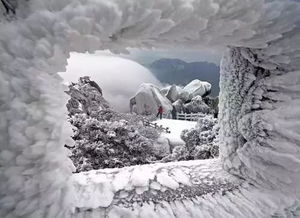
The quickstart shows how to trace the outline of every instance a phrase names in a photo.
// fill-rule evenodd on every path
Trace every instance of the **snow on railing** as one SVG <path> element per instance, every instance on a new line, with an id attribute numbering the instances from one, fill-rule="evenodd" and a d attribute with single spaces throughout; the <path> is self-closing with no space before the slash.
<path id="1" fill-rule="evenodd" d="M 201 113 L 193 113 L 189 114 L 185 113 L 177 113 L 176 118 L 178 120 L 196 121 L 201 117 L 204 117 L 205 115 Z"/>
<path id="2" fill-rule="evenodd" d="M 170 132 L 169 127 L 164 127 L 161 125 L 156 124 L 158 123 L 153 123 L 147 120 L 143 120 L 143 125 L 146 126 L 153 127 L 151 128 L 157 129 L 163 131 L 165 131 L 167 133 L 171 133 L 171 130 Z"/>

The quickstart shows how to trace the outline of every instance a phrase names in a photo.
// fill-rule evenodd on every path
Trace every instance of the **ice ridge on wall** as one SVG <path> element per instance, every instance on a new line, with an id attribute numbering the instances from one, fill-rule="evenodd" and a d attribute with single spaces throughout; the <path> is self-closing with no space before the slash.
<path id="1" fill-rule="evenodd" d="M 271 189 L 281 190 L 291 196 L 298 197 L 300 192 L 300 171 L 299 122 L 295 122 L 299 117 L 299 112 L 300 98 L 299 94 L 300 86 L 300 71 L 288 71 L 273 69 L 264 69 L 250 59 L 251 50 L 242 48 L 234 48 L 227 51 L 222 61 L 221 68 L 220 86 L 222 91 L 220 95 L 220 112 L 219 116 L 220 128 L 220 154 L 222 155 L 225 169 L 234 174 L 248 179 L 252 182 L 258 185 L 262 185 Z"/>

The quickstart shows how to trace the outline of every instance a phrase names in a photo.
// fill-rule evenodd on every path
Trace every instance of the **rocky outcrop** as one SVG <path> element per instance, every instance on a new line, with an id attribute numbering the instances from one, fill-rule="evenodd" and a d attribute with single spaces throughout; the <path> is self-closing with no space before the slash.
<path id="1" fill-rule="evenodd" d="M 187 85 L 183 88 L 174 84 L 170 86 L 165 87 L 161 89 L 161 93 L 162 93 L 171 101 L 177 112 L 192 113 L 207 113 L 214 114 L 214 116 L 217 116 L 218 110 L 218 100 L 210 96 L 208 96 L 211 90 L 211 84 L 205 81 L 201 81 L 197 79 L 192 81 Z"/>
<path id="2" fill-rule="evenodd" d="M 167 94 L 172 86 L 171 85 L 167 85 L 169 86 L 164 87 L 161 89 L 160 90 L 163 95 L 167 95 Z"/>
<path id="3" fill-rule="evenodd" d="M 174 102 L 179 99 L 180 95 L 182 91 L 182 88 L 178 87 L 180 86 L 172 85 L 166 94 L 166 97 L 172 102 Z"/>
<path id="4" fill-rule="evenodd" d="M 175 108 L 177 112 L 183 112 L 184 110 L 184 103 L 182 99 L 179 99 L 172 104 Z"/>
<path id="5" fill-rule="evenodd" d="M 189 93 L 189 100 L 197 96 L 199 96 L 203 97 L 209 95 L 211 91 L 211 84 L 205 81 L 202 81 L 197 79 L 192 81 L 183 88 L 183 91 L 187 91 L 185 92 Z"/>
<path id="6" fill-rule="evenodd" d="M 139 114 L 143 115 L 147 115 L 156 114 L 159 106 L 162 106 L 165 113 L 166 113 L 172 110 L 172 103 L 163 95 L 159 89 L 159 88 L 152 84 L 147 83 L 143 83 L 139 88 L 139 89 L 134 97 L 130 99 L 130 111 Z"/>
<path id="7" fill-rule="evenodd" d="M 166 97 L 172 102 L 174 102 L 178 100 L 179 99 L 180 99 L 184 102 L 191 100 L 190 97 L 190 93 L 186 91 L 181 87 L 173 84 L 168 90 L 167 94 L 166 92 Z"/>
<path id="8" fill-rule="evenodd" d="M 103 109 L 108 109 L 109 105 L 107 101 L 103 98 L 102 91 L 98 84 L 90 79 L 90 78 L 86 76 L 84 77 L 80 77 L 78 83 L 73 83 L 69 85 L 69 90 L 65 92 L 72 97 L 68 100 L 67 106 L 66 104 L 70 116 L 79 113 L 84 113 L 91 116 L 94 116 L 96 112 L 97 112 Z"/>

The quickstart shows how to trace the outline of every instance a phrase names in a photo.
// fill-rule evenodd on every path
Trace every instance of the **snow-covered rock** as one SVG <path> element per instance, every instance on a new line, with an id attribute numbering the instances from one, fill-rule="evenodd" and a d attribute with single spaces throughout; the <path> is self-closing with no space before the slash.
<path id="1" fill-rule="evenodd" d="M 185 91 L 179 86 L 173 84 L 169 89 L 166 95 L 167 98 L 172 102 L 174 102 L 178 100 L 179 99 L 183 99 L 181 100 L 186 101 L 188 99 L 189 93 Z"/>
<path id="2" fill-rule="evenodd" d="M 184 112 L 184 101 L 183 103 L 182 99 L 179 99 L 172 104 L 175 108 L 177 112 Z"/>
<path id="3" fill-rule="evenodd" d="M 186 101 L 190 100 L 190 93 L 182 89 L 184 88 L 182 87 L 174 84 L 170 86 L 167 86 L 161 89 L 161 93 L 167 97 L 172 103 L 180 99 L 185 102 Z"/>
<path id="4" fill-rule="evenodd" d="M 147 115 L 156 114 L 159 106 L 163 106 L 164 113 L 166 113 L 172 110 L 172 105 L 170 101 L 160 92 L 159 88 L 152 84 L 148 83 L 142 83 L 140 87 L 135 96 L 134 97 L 130 99 L 130 106 L 131 112 L 137 113 L 138 114 Z"/>
<path id="5" fill-rule="evenodd" d="M 202 81 L 197 79 L 192 81 L 183 88 L 183 91 L 185 91 L 189 93 L 189 99 L 191 99 L 197 96 L 205 96 L 209 94 L 211 90 L 211 84 L 205 81 Z"/>
<path id="6" fill-rule="evenodd" d="M 160 90 L 163 95 L 167 95 L 167 94 L 172 86 L 168 85 L 168 86 L 161 88 Z"/>
<path id="7" fill-rule="evenodd" d="M 108 103 L 104 98 L 102 94 L 102 90 L 96 82 L 92 81 L 89 77 L 85 76 L 86 77 L 80 77 L 78 81 L 78 83 L 73 83 L 69 85 L 69 90 L 65 92 L 71 97 L 68 101 L 67 105 L 66 105 L 70 115 L 73 115 L 79 113 L 83 113 L 92 116 L 97 116 L 95 113 L 101 110 L 110 108 Z"/>
<path id="8" fill-rule="evenodd" d="M 218 111 L 214 108 L 218 106 L 216 106 L 211 98 L 206 98 L 205 100 L 210 103 L 210 107 L 203 101 L 202 96 L 206 96 L 211 91 L 211 85 L 207 82 L 202 81 L 198 80 L 192 80 L 188 85 L 183 88 L 174 84 L 161 89 L 162 94 L 163 94 L 171 101 L 177 112 L 196 113 L 200 112 L 205 113 L 212 113 L 214 114 Z"/>
<path id="9" fill-rule="evenodd" d="M 172 85 L 168 91 L 166 95 L 166 97 L 172 102 L 176 102 L 174 101 L 178 100 L 179 96 L 181 92 L 179 89 L 182 89 L 178 86 L 174 85 Z"/>

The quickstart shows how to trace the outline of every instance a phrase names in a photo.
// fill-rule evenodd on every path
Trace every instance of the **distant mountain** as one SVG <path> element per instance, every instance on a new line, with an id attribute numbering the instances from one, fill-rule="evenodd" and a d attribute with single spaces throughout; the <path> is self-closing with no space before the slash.
<path id="1" fill-rule="evenodd" d="M 191 81 L 195 79 L 199 79 L 203 81 L 206 81 L 212 84 L 212 95 L 216 97 L 219 93 L 219 68 L 216 64 L 205 62 L 194 62 L 188 63 L 182 60 L 178 59 L 170 59 L 164 58 L 155 61 L 146 67 L 158 78 L 161 82 L 171 84 L 183 85 L 183 86 L 187 84 Z"/>

